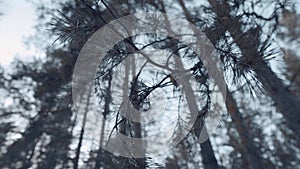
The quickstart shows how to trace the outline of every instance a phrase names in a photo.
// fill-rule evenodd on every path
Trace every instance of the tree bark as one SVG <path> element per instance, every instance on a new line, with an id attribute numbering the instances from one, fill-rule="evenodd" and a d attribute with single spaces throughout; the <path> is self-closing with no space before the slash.
<path id="1" fill-rule="evenodd" d="M 191 87 L 189 84 L 183 85 L 183 86 L 186 97 L 188 106 L 191 113 L 197 113 L 197 118 L 193 127 L 193 132 L 195 132 L 196 136 L 199 140 L 201 134 L 204 129 L 206 133 L 206 129 L 204 125 L 204 121 L 198 109 L 198 107 L 196 103 L 195 96 Z M 201 150 L 202 161 L 205 169 L 216 169 L 220 168 L 220 167 L 215 157 L 214 151 L 211 144 L 209 136 L 205 142 L 200 144 Z M 184 68 L 181 59 L 175 57 L 175 63 L 179 70 L 183 70 Z M 166 17 L 165 19 L 166 25 L 169 32 L 172 32 L 170 25 L 171 25 L 169 19 Z M 163 11 L 162 12 L 166 13 L 166 12 L 163 1 L 160 1 L 162 9 L 159 9 Z M 179 55 L 178 51 L 172 51 L 175 52 L 179 57 Z M 183 82 L 181 82 L 181 84 L 186 84 Z M 179 82 L 182 79 L 178 79 Z"/>
<path id="2" fill-rule="evenodd" d="M 200 148 L 201 148 L 200 152 L 202 157 L 202 162 L 204 166 L 204 169 L 219 169 L 220 167 L 215 156 L 214 151 L 209 138 L 204 122 L 204 117 L 202 113 L 198 109 L 198 108 L 195 97 L 192 87 L 188 84 L 184 85 L 185 84 L 184 82 L 180 82 L 180 78 L 178 81 L 183 85 L 184 93 L 185 93 L 188 106 L 191 113 L 197 113 L 196 118 L 196 120 L 193 126 L 193 131 L 200 142 L 201 135 L 202 137 L 204 133 L 205 134 L 207 135 L 207 140 L 202 143 L 200 143 Z M 175 58 L 176 67 L 177 65 L 179 69 L 180 70 L 184 70 L 182 62 L 180 58 Z"/>
<path id="3" fill-rule="evenodd" d="M 254 144 L 253 139 L 252 133 L 248 131 L 246 125 L 242 120 L 241 115 L 238 109 L 237 105 L 233 96 L 231 92 L 230 92 L 227 87 L 226 103 L 226 107 L 232 119 L 235 124 L 241 140 L 242 144 L 242 148 L 243 152 L 242 153 L 243 157 L 247 159 L 248 164 L 249 168 L 254 169 L 258 169 L 262 167 L 263 163 L 259 157 L 259 154 L 257 149 Z M 192 18 L 183 1 L 184 0 L 178 0 L 179 3 L 186 17 L 189 22 L 193 23 L 193 22 Z M 208 37 L 215 45 L 217 39 L 213 40 L 214 39 L 208 36 Z M 202 145 L 207 147 L 211 146 L 208 142 L 206 145 Z M 208 157 L 207 161 L 209 161 L 209 159 L 213 159 Z"/>
<path id="4" fill-rule="evenodd" d="M 300 136 L 299 124 L 300 126 L 300 105 L 298 101 L 296 96 L 289 92 L 287 88 L 282 81 L 275 74 L 268 65 L 259 54 L 255 45 L 249 45 L 249 39 L 245 33 L 241 31 L 242 24 L 240 22 L 236 17 L 230 15 L 230 8 L 227 2 L 223 1 L 219 2 L 215 0 L 208 0 L 217 16 L 217 20 L 231 35 L 234 41 L 240 49 L 244 58 L 252 65 L 252 68 L 255 72 L 259 81 L 262 83 L 264 88 L 269 95 L 273 100 L 277 109 L 282 113 L 286 120 L 288 126 L 296 135 Z"/>
<path id="5" fill-rule="evenodd" d="M 105 88 L 106 92 L 105 91 L 106 95 L 104 97 L 104 112 L 101 114 L 103 115 L 101 131 L 100 135 L 100 139 L 99 146 L 97 154 L 96 159 L 95 169 L 100 169 L 101 165 L 101 161 L 103 163 L 102 159 L 101 158 L 103 154 L 105 154 L 104 150 L 102 148 L 102 144 L 104 136 L 105 121 L 106 119 L 107 114 L 110 112 L 110 105 L 112 102 L 111 90 L 112 80 L 112 71 L 110 71 L 107 76 L 108 76 L 108 85 L 106 89 Z"/>
<path id="6" fill-rule="evenodd" d="M 244 123 L 240 113 L 238 109 L 237 104 L 231 92 L 227 91 L 226 105 L 228 112 L 229 112 L 234 124 L 235 124 L 237 130 L 242 144 L 241 146 L 242 152 L 243 159 L 244 157 L 247 161 L 247 165 L 249 166 L 249 169 L 257 169 L 264 168 L 263 163 L 259 155 L 259 152 L 253 140 L 253 136 L 249 129 L 247 130 L 246 124 Z"/>
<path id="7" fill-rule="evenodd" d="M 91 86 L 88 90 L 86 106 L 84 112 L 83 120 L 82 121 L 82 126 L 81 128 L 79 140 L 76 151 L 76 155 L 74 161 L 74 169 L 78 169 L 78 164 L 80 156 L 80 152 L 82 144 L 84 134 L 85 130 L 85 126 L 86 122 L 87 114 L 89 110 L 90 99 L 91 95 Z"/>

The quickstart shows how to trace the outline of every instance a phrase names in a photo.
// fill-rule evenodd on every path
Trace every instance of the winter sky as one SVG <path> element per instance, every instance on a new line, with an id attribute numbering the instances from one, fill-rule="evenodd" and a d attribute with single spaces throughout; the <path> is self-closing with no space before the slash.
<path id="1" fill-rule="evenodd" d="M 35 12 L 34 8 L 32 4 L 26 0 L 0 0 L 0 11 L 3 15 L 0 18 L 0 64 L 3 66 L 8 66 L 16 56 L 18 58 L 26 59 L 30 57 L 33 58 L 33 57 L 37 51 L 32 47 L 30 48 L 26 46 L 24 42 L 29 35 L 34 35 L 34 28 L 36 20 Z"/>

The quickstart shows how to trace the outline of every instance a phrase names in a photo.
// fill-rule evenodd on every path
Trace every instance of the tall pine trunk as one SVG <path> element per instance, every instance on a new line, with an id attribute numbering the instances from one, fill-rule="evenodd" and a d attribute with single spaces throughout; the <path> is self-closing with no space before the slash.
<path id="1" fill-rule="evenodd" d="M 105 163 L 103 158 L 102 160 L 101 158 L 105 153 L 105 152 L 102 148 L 103 138 L 104 140 L 104 134 L 105 122 L 107 114 L 109 114 L 110 110 L 110 104 L 112 104 L 111 88 L 112 86 L 112 71 L 109 71 L 107 75 L 105 76 L 108 76 L 107 81 L 108 81 L 108 85 L 105 92 L 103 92 L 107 95 L 103 96 L 104 98 L 104 110 L 102 114 L 103 115 L 100 137 L 99 147 L 97 151 L 98 151 L 97 153 L 96 160 L 95 169 L 100 169 L 101 165 L 101 164 Z"/>
<path id="2" fill-rule="evenodd" d="M 79 141 L 77 146 L 76 153 L 74 160 L 74 167 L 72 168 L 77 169 L 78 169 L 78 164 L 80 156 L 81 146 L 82 146 L 83 138 L 85 130 L 86 120 L 89 109 L 90 100 L 91 94 L 91 86 L 88 90 L 87 97 L 86 105 L 85 106 L 84 113 L 83 117 L 81 130 L 80 132 Z"/>
<path id="3" fill-rule="evenodd" d="M 193 127 L 195 133 L 197 138 L 199 139 L 201 131 L 206 130 L 204 125 L 203 124 L 204 121 L 200 114 L 195 98 L 195 96 L 191 87 L 188 83 L 182 88 L 186 89 L 185 92 L 188 106 L 191 113 L 196 113 L 197 118 Z M 212 146 L 209 138 L 207 138 L 207 139 L 204 143 L 200 144 L 201 150 L 202 161 L 205 169 L 216 169 L 220 168 L 220 167 L 216 159 Z M 176 65 L 179 70 L 183 70 L 184 68 L 182 62 L 180 58 L 175 57 L 175 61 Z M 165 17 L 165 20 L 168 32 L 172 32 L 170 25 L 171 25 L 169 20 L 168 17 Z M 163 1 L 160 1 L 161 5 L 161 9 L 158 10 L 160 10 L 164 13 L 166 13 L 165 7 Z M 172 52 L 174 52 L 179 56 L 177 49 L 174 49 L 176 50 Z M 196 131 L 199 131 L 199 133 L 195 132 Z M 180 84 L 184 84 L 186 83 L 182 83 Z"/>
<path id="4" fill-rule="evenodd" d="M 251 132 L 247 127 L 243 120 L 241 116 L 241 113 L 239 112 L 237 104 L 231 92 L 227 91 L 226 105 L 228 112 L 229 112 L 233 122 L 235 125 L 239 135 L 240 140 L 242 144 L 241 146 L 242 152 L 242 158 L 246 159 L 247 160 L 247 164 L 249 167 L 249 169 L 257 169 L 264 168 L 263 163 L 259 155 L 259 152 L 253 140 L 254 138 Z"/>
<path id="5" fill-rule="evenodd" d="M 289 127 L 296 135 L 300 136 L 299 124 L 300 126 L 300 105 L 297 100 L 296 96 L 289 92 L 287 88 L 282 81 L 276 75 L 267 64 L 260 55 L 255 45 L 249 45 L 249 40 L 254 40 L 248 38 L 246 34 L 242 30 L 242 23 L 235 17 L 230 14 L 230 8 L 227 2 L 224 1 L 220 2 L 216 0 L 208 0 L 211 6 L 217 16 L 217 20 L 222 26 L 224 30 L 229 32 L 234 41 L 240 49 L 244 58 L 248 60 L 246 61 L 251 64 L 252 68 L 256 74 L 258 79 L 262 84 L 264 88 L 269 95 L 273 100 L 277 109 L 282 113 L 286 120 Z M 222 31 L 221 29 L 217 31 Z"/>
<path id="6" fill-rule="evenodd" d="M 196 120 L 193 126 L 193 131 L 200 142 L 200 137 L 204 134 L 208 134 L 206 130 L 204 119 L 204 116 L 203 116 L 201 111 L 198 110 L 198 107 L 196 101 L 194 93 L 193 95 L 193 90 L 191 86 L 187 83 L 182 82 L 183 88 L 185 89 L 184 93 L 185 93 L 188 106 L 191 113 L 196 113 Z M 210 140 L 207 136 L 207 140 L 200 144 L 200 148 L 201 148 L 200 152 L 202 157 L 202 162 L 204 166 L 204 169 L 219 169 L 220 167 L 215 156 L 213 148 Z M 175 63 L 179 70 L 184 70 L 184 68 L 182 62 L 180 58 L 175 57 Z M 181 82 L 180 78 L 178 81 Z"/>
<path id="7" fill-rule="evenodd" d="M 252 133 L 248 130 L 247 129 L 246 124 L 242 121 L 240 112 L 239 111 L 237 105 L 231 92 L 227 89 L 226 102 L 226 107 L 233 121 L 236 126 L 239 136 L 243 145 L 241 145 L 243 152 L 242 151 L 243 158 L 247 159 L 248 164 L 250 169 L 258 169 L 262 167 L 263 163 L 259 157 L 259 154 L 257 149 L 255 146 L 253 139 Z M 184 14 L 189 22 L 193 23 L 193 21 L 191 15 L 187 9 L 183 0 L 178 0 L 179 3 L 184 13 Z M 205 143 L 204 143 L 203 147 L 207 147 L 211 146 L 209 142 Z M 206 160 L 208 161 L 214 158 L 209 156 Z M 211 43 L 216 43 L 215 41 Z M 209 35 L 208 38 L 210 38 Z"/>

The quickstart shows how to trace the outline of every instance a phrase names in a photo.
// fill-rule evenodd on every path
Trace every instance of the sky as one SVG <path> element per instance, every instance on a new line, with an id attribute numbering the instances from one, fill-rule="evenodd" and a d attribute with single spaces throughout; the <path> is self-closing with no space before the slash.
<path id="1" fill-rule="evenodd" d="M 0 12 L 3 14 L 0 18 L 0 64 L 5 67 L 9 65 L 15 57 L 25 60 L 29 58 L 33 58 L 39 51 L 31 45 L 31 47 L 26 46 L 24 42 L 30 35 L 34 35 L 35 31 L 34 27 L 36 24 L 36 19 L 35 10 L 32 4 L 26 0 L 1 0 L 0 5 Z"/>

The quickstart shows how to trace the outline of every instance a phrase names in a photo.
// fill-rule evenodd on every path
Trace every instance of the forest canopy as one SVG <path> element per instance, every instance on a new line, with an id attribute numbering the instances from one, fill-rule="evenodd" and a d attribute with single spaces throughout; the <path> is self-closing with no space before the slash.
<path id="1" fill-rule="evenodd" d="M 268 1 L 254 0 L 131 0 L 93 0 L 33 1 L 40 22 L 36 27 L 37 35 L 31 42 L 46 48 L 46 57 L 32 61 L 14 60 L 11 73 L 0 66 L 0 169 L 38 168 L 45 169 L 65 168 L 84 169 L 117 168 L 132 169 L 136 168 L 197 169 L 227 169 L 244 168 L 248 169 L 277 168 L 295 169 L 300 167 L 300 53 L 297 47 L 300 43 L 300 13 L 299 2 L 291 0 L 272 0 Z"/>

